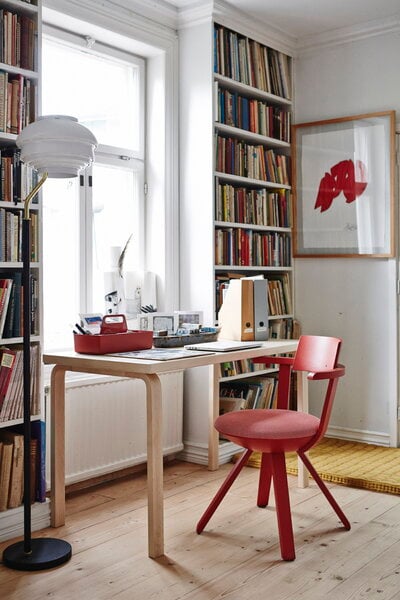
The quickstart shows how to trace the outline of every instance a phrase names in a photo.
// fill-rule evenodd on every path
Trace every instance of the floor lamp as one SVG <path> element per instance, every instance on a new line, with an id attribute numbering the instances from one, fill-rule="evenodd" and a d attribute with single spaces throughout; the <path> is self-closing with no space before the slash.
<path id="1" fill-rule="evenodd" d="M 31 485 L 30 460 L 31 430 L 30 364 L 31 307 L 30 284 L 30 258 L 31 252 L 30 229 L 30 202 L 40 189 L 47 178 L 67 178 L 76 177 L 81 169 L 86 168 L 93 160 L 97 141 L 91 132 L 85 127 L 79 124 L 74 117 L 55 115 L 38 117 L 35 122 L 23 129 L 17 140 L 17 145 L 21 150 L 21 158 L 22 162 L 36 169 L 41 176 L 40 180 L 24 201 L 24 213 L 22 227 L 22 274 L 23 296 L 23 422 L 24 444 L 24 540 L 6 547 L 3 554 L 3 564 L 10 568 L 25 571 L 33 571 L 47 569 L 63 564 L 70 559 L 72 552 L 70 544 L 57 538 L 31 538 L 31 499 L 30 495 Z"/>

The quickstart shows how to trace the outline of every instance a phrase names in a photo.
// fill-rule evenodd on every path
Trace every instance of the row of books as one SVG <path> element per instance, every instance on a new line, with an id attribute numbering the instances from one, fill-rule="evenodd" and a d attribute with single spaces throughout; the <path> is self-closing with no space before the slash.
<path id="1" fill-rule="evenodd" d="M 17 420 L 23 418 L 23 350 L 22 346 L 14 346 L 13 349 L 4 348 L 1 350 L 0 369 L 0 422 L 5 422 Z M 31 404 L 30 409 L 33 416 L 38 415 L 40 411 L 40 397 L 38 388 L 39 358 L 39 347 L 36 345 L 32 345 L 30 355 L 31 360 L 30 369 L 30 392 Z"/>
<path id="2" fill-rule="evenodd" d="M 23 333 L 23 296 L 22 275 L 21 271 L 16 271 L 11 274 L 0 273 L 0 291 L 0 337 L 4 339 L 22 337 Z M 38 280 L 35 275 L 31 275 L 30 282 L 30 296 L 31 306 L 30 329 L 32 335 L 37 335 L 39 330 L 38 315 Z"/>
<path id="3" fill-rule="evenodd" d="M 23 214 L 21 210 L 9 210 L 4 208 L 0 208 L 0 262 L 17 262 L 22 261 L 22 230 Z M 39 220 L 38 213 L 32 211 L 30 215 L 30 228 L 31 248 L 30 259 L 34 262 L 38 261 L 39 257 Z"/>
<path id="4" fill-rule="evenodd" d="M 252 189 L 224 184 L 218 183 L 216 187 L 216 220 L 227 222 L 249 224 L 262 226 L 283 227 L 291 227 L 291 199 L 290 192 L 284 189 L 272 192 L 265 189 Z"/>
<path id="5" fill-rule="evenodd" d="M 293 311 L 292 306 L 292 298 L 290 282 L 288 273 L 284 273 L 276 276 L 270 274 L 268 277 L 268 300 L 269 316 L 278 316 L 288 314 L 292 314 Z"/>
<path id="6" fill-rule="evenodd" d="M 35 70 L 36 54 L 36 25 L 34 20 L 23 14 L 20 15 L 4 9 L 0 9 L 0 62 L 24 69 L 31 70 Z"/>
<path id="7" fill-rule="evenodd" d="M 36 84 L 29 79 L 19 74 L 10 74 L 4 71 L 0 71 L 0 131 L 13 134 L 19 134 L 23 127 L 34 121 L 36 92 Z"/>
<path id="8" fill-rule="evenodd" d="M 242 140 L 222 136 L 216 133 L 215 145 L 216 159 L 215 163 L 217 171 L 230 174 L 285 185 L 290 185 L 290 160 L 288 156 L 279 153 L 272 148 L 268 149 L 261 145 L 251 145 Z"/>
<path id="9" fill-rule="evenodd" d="M 243 360 L 229 361 L 220 364 L 220 372 L 222 378 L 228 377 L 232 377 L 249 373 L 266 370 L 263 364 L 255 363 L 250 359 L 241 359 Z"/>
<path id="10" fill-rule="evenodd" d="M 24 440 L 21 428 L 11 429 L 0 429 L 0 511 L 18 507 L 22 504 L 24 492 Z M 32 435 L 30 447 L 30 478 L 31 482 L 30 497 L 31 502 L 40 501 L 45 501 L 46 492 L 44 455 L 45 443 L 45 425 L 40 421 L 31 423 Z"/>
<path id="11" fill-rule="evenodd" d="M 246 97 L 229 90 L 223 89 L 218 86 L 216 119 L 221 123 L 265 136 L 281 140 L 290 143 L 291 114 L 290 111 L 285 110 L 278 106 L 270 105 L 263 101 Z"/>
<path id="12" fill-rule="evenodd" d="M 290 280 L 288 272 L 279 274 L 269 274 L 268 278 L 265 278 L 268 304 L 268 316 L 273 317 L 292 314 L 293 310 L 292 305 L 292 296 Z M 224 295 L 229 286 L 231 276 L 222 274 L 216 276 L 216 302 L 217 310 L 219 310 L 223 301 Z"/>
<path id="13" fill-rule="evenodd" d="M 257 377 L 252 377 L 250 380 L 242 379 L 238 381 L 224 382 L 220 383 L 220 414 L 236 410 L 249 409 L 267 409 L 276 407 L 277 374 L 274 373 L 267 376 Z"/>
<path id="14" fill-rule="evenodd" d="M 291 98 L 291 89 L 290 58 L 286 55 L 219 25 L 215 25 L 214 32 L 214 71 L 220 74 L 240 82 L 284 98 Z"/>
<path id="15" fill-rule="evenodd" d="M 23 201 L 31 190 L 34 188 L 38 181 L 38 173 L 28 166 L 21 162 L 20 157 L 20 151 L 14 148 L 7 147 L 5 148 L 0 148 L 0 170 L 1 174 L 0 181 L 0 201 L 17 203 Z M 32 204 L 38 204 L 38 196 L 36 195 L 32 200 Z"/>
<path id="16" fill-rule="evenodd" d="M 252 229 L 236 228 L 221 228 L 217 227 L 215 231 L 215 265 L 246 266 L 263 266 L 286 267 L 291 266 L 291 237 L 289 234 L 277 232 L 267 232 L 253 231 Z"/>

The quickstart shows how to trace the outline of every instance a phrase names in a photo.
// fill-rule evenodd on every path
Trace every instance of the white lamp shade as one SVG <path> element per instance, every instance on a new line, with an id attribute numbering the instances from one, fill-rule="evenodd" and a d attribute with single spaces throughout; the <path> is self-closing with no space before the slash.
<path id="1" fill-rule="evenodd" d="M 26 164 L 33 167 L 40 173 L 47 173 L 49 178 L 63 178 L 76 177 L 80 171 L 90 165 L 94 159 L 94 151 L 97 146 L 97 140 L 90 130 L 78 123 L 75 117 L 60 115 L 39 116 L 36 121 L 24 128 L 16 140 L 17 145 L 21 150 L 21 160 Z"/>

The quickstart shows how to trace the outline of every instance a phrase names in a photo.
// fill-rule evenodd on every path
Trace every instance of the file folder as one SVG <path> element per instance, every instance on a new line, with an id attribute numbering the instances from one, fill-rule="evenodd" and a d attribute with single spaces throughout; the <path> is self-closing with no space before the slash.
<path id="1" fill-rule="evenodd" d="M 230 281 L 228 289 L 226 291 L 223 303 L 219 312 L 219 323 L 220 329 L 219 338 L 227 340 L 250 341 L 254 341 L 254 291 L 252 279 L 234 279 Z"/>
<path id="2" fill-rule="evenodd" d="M 257 341 L 264 341 L 268 339 L 268 281 L 265 279 L 254 279 L 253 284 L 254 306 L 254 339 Z"/>

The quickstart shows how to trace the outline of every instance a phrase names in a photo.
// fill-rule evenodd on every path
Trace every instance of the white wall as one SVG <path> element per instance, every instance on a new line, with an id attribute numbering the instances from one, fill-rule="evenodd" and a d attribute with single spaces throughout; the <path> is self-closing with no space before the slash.
<path id="1" fill-rule="evenodd" d="M 346 376 L 339 385 L 337 399 L 331 421 L 331 435 L 379 443 L 397 445 L 397 297 L 396 293 L 397 263 L 396 259 L 296 259 L 295 268 L 295 298 L 296 314 L 301 323 L 303 333 L 339 335 L 344 341 L 342 359 L 347 368 Z M 398 110 L 397 121 L 400 122 L 400 78 L 399 74 L 400 32 L 367 38 L 327 48 L 319 48 L 311 53 L 300 55 L 296 60 L 295 75 L 295 122 L 298 123 L 392 109 Z M 311 398 L 311 409 L 316 409 Z"/>

